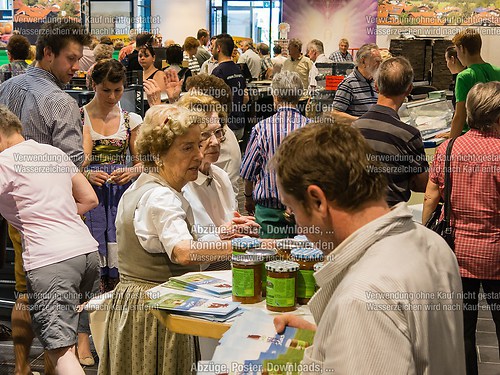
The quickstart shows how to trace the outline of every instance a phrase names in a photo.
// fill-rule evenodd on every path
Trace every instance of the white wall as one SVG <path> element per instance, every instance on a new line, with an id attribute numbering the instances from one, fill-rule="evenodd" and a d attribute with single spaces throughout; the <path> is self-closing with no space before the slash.
<path id="1" fill-rule="evenodd" d="M 445 37 L 445 39 L 452 39 L 454 35 L 465 27 L 456 26 L 412 27 L 380 26 L 377 26 L 377 43 L 380 48 L 389 48 L 391 39 L 399 38 L 400 32 L 405 31 L 422 35 L 427 35 L 433 37 Z M 480 27 L 476 29 L 481 33 L 482 41 L 482 58 L 487 62 L 500 67 L 500 55 L 498 52 L 498 43 L 500 39 L 500 32 L 499 28 L 491 27 Z"/>
<path id="2" fill-rule="evenodd" d="M 168 39 L 172 39 L 181 46 L 187 36 L 195 36 L 199 28 L 209 28 L 209 7 L 208 0 L 152 0 L 151 11 L 152 20 L 157 22 L 152 22 L 151 28 L 155 31 L 159 30 L 162 35 L 164 42 Z"/>

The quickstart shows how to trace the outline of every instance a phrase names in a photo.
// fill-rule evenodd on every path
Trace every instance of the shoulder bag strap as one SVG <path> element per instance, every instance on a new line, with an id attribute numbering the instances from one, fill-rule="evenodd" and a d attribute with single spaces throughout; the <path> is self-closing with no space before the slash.
<path id="1" fill-rule="evenodd" d="M 446 223 L 446 231 L 451 230 L 450 225 L 449 227 L 450 222 L 451 210 L 451 193 L 452 189 L 451 174 L 451 158 L 452 148 L 456 138 L 452 138 L 449 142 L 447 146 L 445 164 L 444 177 L 444 219 Z"/>

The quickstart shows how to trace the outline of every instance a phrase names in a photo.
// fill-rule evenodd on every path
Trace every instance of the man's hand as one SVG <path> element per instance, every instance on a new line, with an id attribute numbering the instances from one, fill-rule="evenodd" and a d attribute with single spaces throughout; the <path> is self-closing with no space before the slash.
<path id="1" fill-rule="evenodd" d="M 274 317 L 274 325 L 277 333 L 281 334 L 284 330 L 286 326 L 289 326 L 295 328 L 311 330 L 316 331 L 316 325 L 307 321 L 304 319 L 292 314 L 285 314 Z"/>
<path id="2" fill-rule="evenodd" d="M 179 98 L 182 88 L 183 80 L 179 80 L 177 73 L 174 68 L 170 68 L 164 71 L 165 75 L 165 85 L 170 104 L 174 102 Z"/>
<path id="3" fill-rule="evenodd" d="M 161 91 L 159 86 L 156 81 L 153 80 L 153 79 L 149 79 L 143 82 L 144 93 L 145 92 L 146 93 L 148 102 L 150 107 L 160 104 L 161 104 Z"/>

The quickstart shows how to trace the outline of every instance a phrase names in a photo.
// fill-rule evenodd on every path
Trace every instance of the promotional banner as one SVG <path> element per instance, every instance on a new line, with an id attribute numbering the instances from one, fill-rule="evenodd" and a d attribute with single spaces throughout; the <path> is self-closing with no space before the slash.
<path id="1" fill-rule="evenodd" d="M 305 46 L 311 39 L 320 39 L 324 44 L 326 56 L 338 49 L 338 43 L 341 38 L 347 38 L 351 48 L 359 48 L 363 43 L 376 43 L 377 0 L 285 0 L 283 4 L 283 22 L 290 24 L 289 38 L 298 38 L 303 42 L 305 51 Z"/>

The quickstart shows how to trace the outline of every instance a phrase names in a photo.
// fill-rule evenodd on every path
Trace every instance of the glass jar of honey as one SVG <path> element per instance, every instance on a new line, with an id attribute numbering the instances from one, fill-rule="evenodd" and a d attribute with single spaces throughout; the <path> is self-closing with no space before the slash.
<path id="1" fill-rule="evenodd" d="M 316 289 L 316 285 L 314 277 L 314 265 L 323 260 L 323 254 L 320 250 L 312 248 L 300 248 L 291 250 L 291 258 L 299 264 L 300 268 L 297 278 L 297 302 L 300 304 L 307 304 L 312 296 L 314 295 Z"/>
<path id="2" fill-rule="evenodd" d="M 272 261 L 265 264 L 265 266 L 267 273 L 267 285 L 266 306 L 268 310 L 278 312 L 286 312 L 296 310 L 296 289 L 297 285 L 296 281 L 299 268 L 299 263 L 288 261 Z"/>
<path id="3" fill-rule="evenodd" d="M 232 260 L 232 300 L 244 304 L 252 304 L 260 302 L 262 299 L 262 269 L 263 261 L 258 259 L 256 256 L 243 254 L 241 255 L 233 255 Z"/>
<path id="4" fill-rule="evenodd" d="M 291 259 L 291 250 L 298 248 L 303 248 L 312 247 L 312 245 L 307 239 L 299 238 L 300 239 L 294 238 L 287 238 L 281 239 L 276 240 L 276 247 L 278 252 L 278 256 L 283 260 L 287 260 Z"/>
<path id="5" fill-rule="evenodd" d="M 267 272 L 265 268 L 265 263 L 271 261 L 276 260 L 277 256 L 277 250 L 272 249 L 255 248 L 257 249 L 251 249 L 246 251 L 246 254 L 255 256 L 259 259 L 263 261 L 262 268 L 262 296 L 264 297 L 266 296 L 267 280 Z"/>

